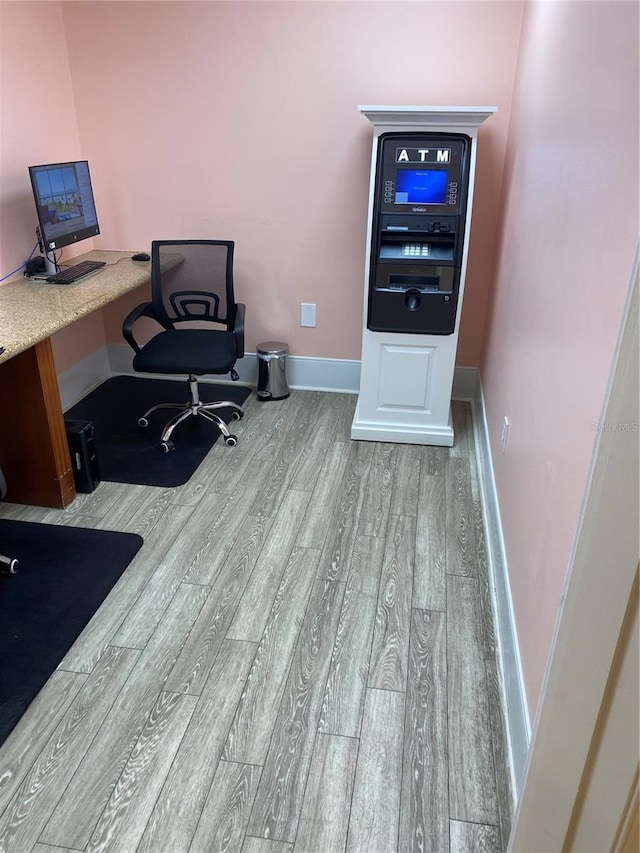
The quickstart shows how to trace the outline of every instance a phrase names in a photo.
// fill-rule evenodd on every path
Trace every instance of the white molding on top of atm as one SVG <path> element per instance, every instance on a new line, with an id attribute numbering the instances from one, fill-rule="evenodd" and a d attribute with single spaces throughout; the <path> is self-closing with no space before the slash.
<path id="1" fill-rule="evenodd" d="M 430 125 L 448 127 L 473 127 L 478 126 L 497 111 L 498 107 L 490 106 L 393 106 L 359 105 L 358 110 L 362 113 L 375 125 L 382 125 L 405 126 L 409 127 L 416 126 L 424 127 L 426 122 Z"/>

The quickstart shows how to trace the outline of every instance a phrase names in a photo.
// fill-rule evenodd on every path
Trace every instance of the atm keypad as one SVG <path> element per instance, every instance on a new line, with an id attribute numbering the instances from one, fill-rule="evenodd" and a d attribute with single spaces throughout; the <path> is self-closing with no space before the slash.
<path id="1" fill-rule="evenodd" d="M 415 243 L 404 243 L 402 253 L 403 257 L 429 257 L 429 244 Z"/>

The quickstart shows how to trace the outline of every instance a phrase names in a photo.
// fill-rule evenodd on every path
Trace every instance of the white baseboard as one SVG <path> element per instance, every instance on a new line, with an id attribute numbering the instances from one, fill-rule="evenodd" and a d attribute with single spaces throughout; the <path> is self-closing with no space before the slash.
<path id="1" fill-rule="evenodd" d="M 320 358 L 289 355 L 287 359 L 287 378 L 289 386 L 294 389 L 307 390 L 321 390 L 331 392 L 358 393 L 360 381 L 360 362 L 355 360 Z M 108 349 L 108 356 L 112 374 L 134 374 L 131 364 L 133 356 L 131 349 L 126 345 L 109 344 Z M 258 373 L 257 357 L 255 353 L 248 353 L 236 363 L 236 369 L 240 377 L 239 382 L 245 385 L 256 386 Z M 228 376 L 221 377 L 212 375 L 203 377 L 203 381 L 220 382 L 229 382 Z"/>
<path id="2" fill-rule="evenodd" d="M 457 368 L 454 383 L 454 398 L 467 399 L 472 403 L 476 452 L 479 474 L 487 550 L 490 572 L 499 667 L 504 699 L 513 793 L 517 797 L 520 791 L 531 738 L 531 729 L 508 574 L 506 552 L 502 529 L 499 505 L 484 400 L 479 371 L 475 368 Z"/>
<path id="3" fill-rule="evenodd" d="M 124 344 L 110 344 L 95 352 L 63 373 L 57 375 L 64 410 L 73 405 L 100 383 L 113 375 L 137 375 L 132 367 L 133 354 L 130 347 Z M 353 360 L 289 356 L 287 362 L 287 378 L 291 388 L 305 390 L 320 390 L 358 394 L 360 385 L 360 360 Z M 475 399 L 479 379 L 477 368 L 457 367 L 454 374 L 453 395 L 455 399 Z M 257 357 L 255 353 L 247 353 L 243 359 L 237 362 L 236 368 L 240 376 L 240 384 L 253 386 L 257 385 Z M 228 382 L 228 377 L 207 376 L 204 381 Z"/>
<path id="4" fill-rule="evenodd" d="M 453 398 L 471 400 L 474 411 L 474 425 L 491 581 L 497 644 L 505 707 L 514 791 L 520 790 L 531 733 L 508 576 L 507 564 L 481 383 L 478 368 L 457 367 L 454 375 Z M 97 351 L 58 377 L 63 410 L 68 409 L 95 387 L 112 375 L 136 375 L 132 368 L 132 350 L 126 345 L 112 344 Z M 295 389 L 323 390 L 332 392 L 359 393 L 360 361 L 290 356 L 287 363 L 289 386 Z M 241 384 L 255 386 L 257 382 L 257 357 L 251 352 L 236 364 Z M 227 377 L 202 377 L 206 381 L 229 381 Z"/>
<path id="5" fill-rule="evenodd" d="M 112 373 L 107 347 L 102 347 L 63 373 L 58 374 L 58 383 L 63 412 L 68 409 L 80 400 L 96 387 L 110 377 Z"/>
<path id="6" fill-rule="evenodd" d="M 355 360 L 320 358 L 297 356 L 290 356 L 288 360 L 289 369 L 288 380 L 292 388 L 358 394 L 360 385 L 360 360 Z"/>
<path id="7" fill-rule="evenodd" d="M 466 400 L 471 401 L 475 399 L 478 392 L 479 382 L 479 372 L 477 368 L 473 367 L 455 367 L 452 391 L 452 398 L 458 400 Z"/>

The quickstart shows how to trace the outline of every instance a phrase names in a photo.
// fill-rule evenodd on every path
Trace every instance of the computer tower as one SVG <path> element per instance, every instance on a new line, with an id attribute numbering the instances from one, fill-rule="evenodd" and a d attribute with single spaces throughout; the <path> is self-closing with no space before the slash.
<path id="1" fill-rule="evenodd" d="M 75 484 L 76 492 L 81 493 L 91 493 L 100 482 L 100 474 L 93 423 L 89 421 L 82 421 L 66 420 L 65 424 Z"/>

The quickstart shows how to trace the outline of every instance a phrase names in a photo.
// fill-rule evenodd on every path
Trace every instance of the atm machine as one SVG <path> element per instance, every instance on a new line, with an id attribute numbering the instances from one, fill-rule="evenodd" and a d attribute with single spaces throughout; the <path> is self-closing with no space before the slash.
<path id="1" fill-rule="evenodd" d="M 351 431 L 353 439 L 450 446 L 454 443 L 450 406 L 469 241 L 478 127 L 496 111 L 496 107 L 392 107 L 360 106 L 360 110 L 374 126 L 367 241 L 360 391 Z"/>

